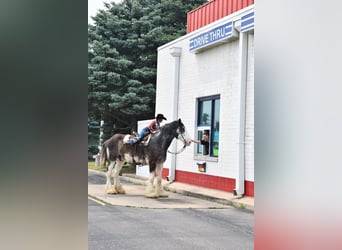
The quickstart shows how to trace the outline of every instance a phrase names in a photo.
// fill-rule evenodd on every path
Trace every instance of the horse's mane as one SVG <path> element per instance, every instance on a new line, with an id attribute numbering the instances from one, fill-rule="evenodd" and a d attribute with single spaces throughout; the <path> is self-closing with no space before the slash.
<path id="1" fill-rule="evenodd" d="M 160 129 L 163 130 L 171 128 L 178 127 L 178 124 L 179 120 L 174 120 L 176 121 L 173 121 L 164 125 L 165 126 L 161 126 Z"/>
<path id="2" fill-rule="evenodd" d="M 160 132 L 164 132 L 174 129 L 178 128 L 179 126 L 183 124 L 180 119 L 176 119 L 178 120 L 175 120 L 160 127 Z"/>

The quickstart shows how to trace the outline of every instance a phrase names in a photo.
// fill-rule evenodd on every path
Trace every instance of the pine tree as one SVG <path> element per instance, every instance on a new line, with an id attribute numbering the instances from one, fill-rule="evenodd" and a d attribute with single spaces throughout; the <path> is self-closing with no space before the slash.
<path id="1" fill-rule="evenodd" d="M 179 37 L 186 33 L 186 14 L 207 1 L 153 0 L 123 0 L 120 4 L 112 3 L 105 3 L 105 9 L 99 11 L 93 19 L 95 24 L 88 26 L 88 51 L 89 55 L 88 74 L 88 111 L 90 120 L 97 120 L 101 119 L 105 121 L 104 137 L 108 138 L 116 132 L 127 133 L 137 129 L 136 124 L 137 120 L 149 119 L 154 117 L 157 62 L 157 48 L 162 45 Z"/>

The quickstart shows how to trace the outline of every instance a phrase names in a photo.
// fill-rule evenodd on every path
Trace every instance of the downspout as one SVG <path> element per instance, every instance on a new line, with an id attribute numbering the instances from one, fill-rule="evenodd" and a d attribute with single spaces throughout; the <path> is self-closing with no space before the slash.
<path id="1" fill-rule="evenodd" d="M 245 191 L 244 189 L 245 173 L 245 120 L 246 98 L 246 94 L 247 72 L 247 46 L 248 32 L 240 32 L 239 45 L 239 58 L 240 66 L 238 74 L 239 74 L 238 81 L 239 85 L 238 92 L 238 102 L 237 100 L 238 108 L 238 112 L 237 116 L 238 118 L 237 123 L 238 121 L 237 130 L 237 162 L 236 181 L 235 179 L 236 186 L 233 191 L 234 195 L 243 195 Z"/>
<path id="2" fill-rule="evenodd" d="M 179 47 L 171 47 L 170 52 L 171 56 L 174 57 L 174 85 L 173 108 L 173 112 L 172 120 L 174 120 L 178 119 L 178 107 L 179 87 L 180 63 L 181 49 L 180 47 Z M 176 162 L 177 158 L 177 154 L 172 154 L 171 157 L 171 165 L 169 169 L 169 174 L 166 178 L 170 183 L 174 181 L 175 179 Z M 172 143 L 172 151 L 175 152 L 177 151 L 177 142 L 175 139 Z"/>

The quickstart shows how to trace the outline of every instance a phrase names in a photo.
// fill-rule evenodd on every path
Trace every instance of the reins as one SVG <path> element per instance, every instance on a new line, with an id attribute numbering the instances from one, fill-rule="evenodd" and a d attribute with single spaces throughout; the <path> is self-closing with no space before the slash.
<path id="1" fill-rule="evenodd" d="M 170 152 L 172 151 L 168 150 L 168 153 L 174 154 L 178 154 L 184 151 L 186 146 L 184 143 L 184 145 L 181 149 L 176 152 Z"/>
<path id="2" fill-rule="evenodd" d="M 175 152 L 171 152 L 169 149 L 167 152 L 173 154 L 178 154 L 184 151 L 186 147 L 185 143 L 182 148 L 179 150 Z M 184 137 L 181 133 L 180 135 L 181 135 L 183 139 L 184 141 Z M 176 138 L 178 139 L 178 135 Z"/>

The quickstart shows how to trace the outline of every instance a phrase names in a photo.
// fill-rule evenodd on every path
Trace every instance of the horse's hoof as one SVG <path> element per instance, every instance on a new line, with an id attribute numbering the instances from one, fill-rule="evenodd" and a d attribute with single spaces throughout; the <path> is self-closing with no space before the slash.
<path id="1" fill-rule="evenodd" d="M 163 192 L 161 193 L 160 193 L 159 197 L 168 197 L 169 195 Z"/>
<path id="2" fill-rule="evenodd" d="M 154 193 L 149 193 L 144 195 L 146 196 L 144 197 L 151 198 L 158 198 L 158 196 Z"/>
<path id="3" fill-rule="evenodd" d="M 110 188 L 112 189 L 107 189 L 106 192 L 106 194 L 117 194 L 118 193 L 115 188 Z"/>
<path id="4" fill-rule="evenodd" d="M 116 188 L 117 192 L 117 193 L 122 194 L 126 194 L 125 190 L 121 187 L 122 188 Z"/>

